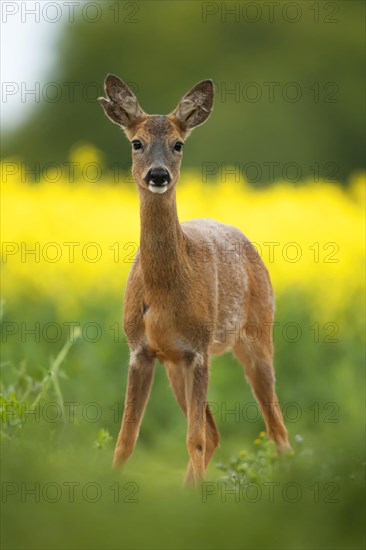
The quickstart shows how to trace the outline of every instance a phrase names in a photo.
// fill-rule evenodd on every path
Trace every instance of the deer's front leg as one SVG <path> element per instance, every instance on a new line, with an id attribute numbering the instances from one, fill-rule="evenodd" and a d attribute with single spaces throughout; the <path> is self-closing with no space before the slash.
<path id="1" fill-rule="evenodd" d="M 187 417 L 188 421 L 187 440 L 187 448 L 190 458 L 195 485 L 204 479 L 206 466 L 205 462 L 206 440 L 206 412 L 208 385 L 208 359 L 206 354 L 196 353 L 194 359 L 185 367 L 185 385 L 187 405 Z M 188 475 L 186 479 L 187 485 L 191 481 Z"/>
<path id="2" fill-rule="evenodd" d="M 153 378 L 155 362 L 154 357 L 144 349 L 131 351 L 127 385 L 123 418 L 115 450 L 113 465 L 118 466 L 124 464 L 132 453 L 137 439 L 146 404 L 148 399 Z"/>

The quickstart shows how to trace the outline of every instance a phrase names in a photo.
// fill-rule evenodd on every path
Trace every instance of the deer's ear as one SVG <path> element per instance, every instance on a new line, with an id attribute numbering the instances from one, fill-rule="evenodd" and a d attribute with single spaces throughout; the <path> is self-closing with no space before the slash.
<path id="1" fill-rule="evenodd" d="M 107 99 L 103 97 L 98 98 L 99 101 L 110 120 L 126 129 L 134 125 L 138 119 L 142 117 L 144 113 L 139 104 L 137 99 L 131 90 L 124 82 L 114 75 L 109 74 L 106 78 L 105 83 L 105 92 Z"/>
<path id="2" fill-rule="evenodd" d="M 184 131 L 189 131 L 195 127 L 204 123 L 211 113 L 213 105 L 214 90 L 212 80 L 204 80 L 195 85 L 180 101 L 177 107 L 171 115 L 175 118 L 177 122 Z"/>

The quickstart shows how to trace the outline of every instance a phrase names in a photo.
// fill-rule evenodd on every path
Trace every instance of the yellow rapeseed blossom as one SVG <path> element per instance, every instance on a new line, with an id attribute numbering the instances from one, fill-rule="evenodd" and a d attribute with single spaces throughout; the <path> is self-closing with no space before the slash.
<path id="1" fill-rule="evenodd" d="M 62 179 L 54 183 L 43 181 L 36 184 L 23 183 L 18 172 L 3 180 L 2 199 L 2 229 L 3 297 L 9 301 L 23 288 L 37 289 L 38 293 L 55 302 L 60 311 L 71 313 L 86 297 L 111 294 L 122 297 L 128 273 L 138 246 L 140 229 L 138 194 L 132 182 L 115 183 L 112 174 L 107 174 L 97 183 L 87 183 L 77 174 L 74 183 Z M 177 188 L 177 203 L 181 221 L 196 217 L 208 217 L 237 226 L 253 241 L 268 268 L 277 297 L 292 288 L 306 291 L 318 312 L 318 320 L 328 320 L 338 313 L 350 297 L 358 294 L 363 288 L 364 245 L 363 236 L 364 175 L 360 174 L 354 176 L 347 191 L 336 185 L 309 182 L 296 186 L 281 181 L 266 189 L 256 190 L 243 182 L 228 181 L 211 184 L 202 183 L 199 174 L 183 173 Z M 102 156 L 98 151 L 82 147 L 72 152 L 73 162 L 101 162 Z"/>

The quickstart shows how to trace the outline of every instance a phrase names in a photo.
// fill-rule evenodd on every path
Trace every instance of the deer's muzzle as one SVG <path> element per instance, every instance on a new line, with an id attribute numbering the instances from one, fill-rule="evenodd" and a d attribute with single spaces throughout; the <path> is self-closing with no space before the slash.
<path id="1" fill-rule="evenodd" d="M 164 168 L 153 168 L 149 170 L 144 179 L 146 184 L 150 186 L 154 186 L 161 187 L 168 185 L 170 183 L 171 179 L 169 172 Z"/>

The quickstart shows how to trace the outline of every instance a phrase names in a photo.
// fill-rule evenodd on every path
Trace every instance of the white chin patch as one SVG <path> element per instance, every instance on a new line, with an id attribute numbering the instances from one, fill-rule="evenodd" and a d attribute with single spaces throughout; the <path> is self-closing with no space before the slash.
<path id="1" fill-rule="evenodd" d="M 149 184 L 148 188 L 151 192 L 155 193 L 162 194 L 166 192 L 168 187 L 168 183 L 163 186 L 158 186 L 151 184 Z"/>

